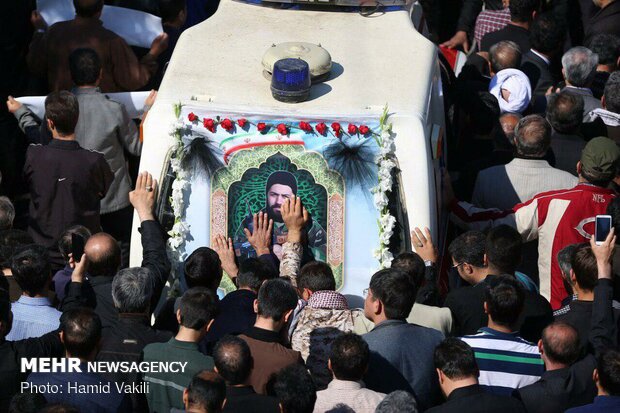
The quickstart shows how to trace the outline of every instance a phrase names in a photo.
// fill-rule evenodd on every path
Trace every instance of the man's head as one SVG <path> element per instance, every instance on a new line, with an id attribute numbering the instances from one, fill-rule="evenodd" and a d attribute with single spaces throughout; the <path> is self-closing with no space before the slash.
<path id="1" fill-rule="evenodd" d="M 15 253 L 21 251 L 23 247 L 30 244 L 35 244 L 32 238 L 26 231 L 15 229 L 10 229 L 8 230 L 0 231 L 0 269 L 10 268 L 12 259 Z M 0 281 L 0 288 L 2 287 Z"/>
<path id="2" fill-rule="evenodd" d="M 89 229 L 81 225 L 75 225 L 66 230 L 61 236 L 58 242 L 58 248 L 65 261 L 69 261 L 69 256 L 72 252 L 72 237 L 74 234 L 81 237 L 85 242 L 90 238 L 91 234 Z M 82 257 L 77 257 L 75 258 L 79 259 Z"/>
<path id="3" fill-rule="evenodd" d="M 365 316 L 376 324 L 386 319 L 405 320 L 410 314 L 416 298 L 417 288 L 411 283 L 407 274 L 397 269 L 390 268 L 381 270 L 375 273 L 371 278 L 367 295 L 364 306 Z"/>
<path id="4" fill-rule="evenodd" d="M 64 345 L 68 357 L 74 357 L 86 361 L 94 360 L 99 348 L 102 330 L 101 320 L 97 314 L 91 309 L 83 307 L 64 312 L 60 319 L 60 338 Z"/>
<path id="5" fill-rule="evenodd" d="M 11 331 L 12 325 L 12 315 L 10 298 L 8 289 L 0 288 L 0 339 L 4 339 L 5 336 Z"/>
<path id="6" fill-rule="evenodd" d="M 216 372 L 222 376 L 228 385 L 241 385 L 245 384 L 253 368 L 253 359 L 249 347 L 245 341 L 236 336 L 228 335 L 221 338 L 216 344 L 213 350 L 213 356 Z"/>
<path id="7" fill-rule="evenodd" d="M 88 271 L 89 275 L 94 277 L 101 276 L 114 276 L 120 267 L 121 261 L 121 250 L 116 240 L 111 235 L 101 232 L 91 236 L 85 244 L 84 251 L 88 260 Z"/>
<path id="8" fill-rule="evenodd" d="M 424 261 L 418 254 L 410 252 L 406 252 L 400 254 L 392 260 L 391 268 L 393 268 L 402 271 L 407 274 L 412 284 L 418 289 L 422 286 L 426 269 Z"/>
<path id="9" fill-rule="evenodd" d="M 11 271 L 15 280 L 20 287 L 28 296 L 33 297 L 37 295 L 45 295 L 51 281 L 51 270 L 48 253 L 44 247 L 37 245 L 30 245 L 13 256 L 11 266 Z"/>
<path id="10" fill-rule="evenodd" d="M 567 84 L 577 87 L 589 87 L 593 81 L 598 63 L 598 56 L 590 50 L 581 46 L 570 48 L 562 57 L 562 71 Z"/>
<path id="11" fill-rule="evenodd" d="M 600 395 L 620 396 L 620 351 L 616 349 L 608 349 L 601 354 L 597 361 L 597 369 L 595 369 L 593 377 L 597 385 Z"/>
<path id="12" fill-rule="evenodd" d="M 332 344 L 328 365 L 334 376 L 337 380 L 356 381 L 361 381 L 366 371 L 368 366 L 370 354 L 368 345 L 360 336 L 353 333 L 346 333 L 337 337 Z"/>
<path id="13" fill-rule="evenodd" d="M 521 261 L 522 251 L 522 240 L 521 236 L 516 229 L 507 225 L 501 225 L 491 229 L 488 233 L 486 240 L 485 251 L 489 267 L 492 267 L 496 275 L 501 274 L 514 274 Z"/>
<path id="14" fill-rule="evenodd" d="M 457 338 L 446 338 L 435 348 L 433 360 L 435 368 L 437 372 L 440 386 L 446 397 L 456 388 L 462 387 L 477 382 L 479 371 L 476 361 L 474 352 L 468 344 Z"/>
<path id="15" fill-rule="evenodd" d="M 257 293 L 260 287 L 265 280 L 276 278 L 278 275 L 259 259 L 254 258 L 250 258 L 241 262 L 239 266 L 239 272 L 237 276 L 237 281 L 239 288 L 248 288 Z"/>
<path id="16" fill-rule="evenodd" d="M 418 408 L 416 400 L 412 394 L 403 390 L 396 390 L 386 395 L 383 399 L 377 406 L 375 413 L 399 413 L 403 412 L 414 413 L 418 413 Z"/>
<path id="17" fill-rule="evenodd" d="M 274 389 L 282 413 L 312 413 L 316 400 L 316 388 L 313 380 L 308 371 L 304 366 L 297 364 L 293 364 L 283 369 L 277 374 Z"/>
<path id="18" fill-rule="evenodd" d="M 218 413 L 222 411 L 226 398 L 226 385 L 224 381 L 218 374 L 211 371 L 202 370 L 193 377 L 189 385 L 183 392 L 183 400 L 186 411 L 198 413 Z"/>
<path id="19" fill-rule="evenodd" d="M 112 296 L 114 304 L 119 313 L 138 314 L 146 314 L 149 312 L 151 299 L 153 290 L 150 271 L 146 268 L 140 267 L 130 267 L 119 271 L 112 281 Z"/>
<path id="20" fill-rule="evenodd" d="M 76 15 L 80 17 L 87 18 L 99 18 L 101 12 L 104 4 L 104 0 L 72 0 L 76 11 Z"/>
<path id="21" fill-rule="evenodd" d="M 522 55 L 519 46 L 515 43 L 511 41 L 500 41 L 489 48 L 490 69 L 492 75 L 502 70 L 511 68 L 518 69 L 521 64 L 521 59 Z"/>
<path id="22" fill-rule="evenodd" d="M 547 56 L 552 56 L 556 54 L 558 50 L 562 50 L 562 46 L 564 42 L 565 28 L 558 20 L 556 16 L 553 13 L 549 12 L 542 15 L 537 16 L 533 21 L 530 27 L 530 40 L 531 48 Z"/>
<path id="23" fill-rule="evenodd" d="M 525 296 L 522 286 L 515 278 L 507 275 L 494 277 L 488 284 L 485 293 L 485 299 L 484 308 L 489 317 L 489 323 L 492 322 L 496 325 L 515 330 L 521 313 L 523 309 Z"/>
<path id="24" fill-rule="evenodd" d="M 565 92 L 549 95 L 547 102 L 546 118 L 551 126 L 556 132 L 564 134 L 577 134 L 582 124 L 584 106 L 584 102 L 581 96 Z"/>
<path id="25" fill-rule="evenodd" d="M 219 286 L 223 275 L 220 259 L 218 255 L 213 249 L 206 247 L 201 247 L 193 251 L 184 263 L 184 274 L 186 282 L 189 288 L 200 286 L 210 289 L 215 292 Z"/>
<path id="26" fill-rule="evenodd" d="M 285 200 L 286 200 L 297 194 L 297 181 L 292 173 L 285 171 L 275 171 L 268 177 L 266 185 L 266 191 L 267 211 L 269 218 L 274 220 L 276 222 L 283 222 L 281 212 L 281 207 Z"/>
<path id="27" fill-rule="evenodd" d="M 599 59 L 597 71 L 613 72 L 617 69 L 620 61 L 620 37 L 611 34 L 601 33 L 593 36 L 588 46 L 589 49 L 594 53 L 598 55 Z"/>
<path id="28" fill-rule="evenodd" d="M 67 91 L 51 92 L 45 99 L 45 115 L 47 119 L 47 125 L 49 129 L 60 137 L 65 137 L 74 134 L 79 116 L 79 107 L 77 99 L 73 94 Z"/>
<path id="29" fill-rule="evenodd" d="M 602 102 L 603 107 L 607 110 L 616 114 L 620 114 L 620 71 L 614 71 L 609 77 L 605 86 L 604 91 Z"/>
<path id="30" fill-rule="evenodd" d="M 159 10 L 161 19 L 163 24 L 172 25 L 180 27 L 185 23 L 187 15 L 186 0 L 159 0 Z"/>
<path id="31" fill-rule="evenodd" d="M 100 58 L 95 50 L 88 48 L 78 48 L 69 54 L 69 65 L 72 81 L 77 86 L 96 86 L 99 82 L 102 70 L 102 66 Z"/>
<path id="32" fill-rule="evenodd" d="M 456 268 L 461 278 L 471 284 L 477 283 L 487 275 L 486 265 L 484 260 L 485 252 L 486 237 L 482 232 L 476 231 L 469 231 L 459 236 L 453 240 L 449 247 L 449 252 L 452 259 L 453 267 Z"/>
<path id="33" fill-rule="evenodd" d="M 180 299 L 180 305 L 177 314 L 177 320 L 180 327 L 188 329 L 200 331 L 203 335 L 206 334 L 218 312 L 218 296 L 212 291 L 203 287 L 193 287 L 186 291 Z"/>
<path id="34" fill-rule="evenodd" d="M 598 272 L 596 259 L 589 244 L 581 244 L 577 246 L 571 260 L 571 270 L 570 274 L 571 284 L 576 290 L 586 292 L 593 292 L 593 291 L 598 279 Z"/>
<path id="35" fill-rule="evenodd" d="M 565 247 L 558 253 L 557 258 L 558 264 L 560 268 L 562 274 L 563 280 L 564 285 L 569 295 L 573 294 L 572 282 L 571 280 L 572 260 L 574 255 L 577 248 L 580 244 L 572 244 Z"/>
<path id="36" fill-rule="evenodd" d="M 336 282 L 331 268 L 328 264 L 321 261 L 311 261 L 303 266 L 298 277 L 297 284 L 299 290 L 303 298 L 307 301 L 314 292 L 321 291 L 336 291 Z"/>
<path id="37" fill-rule="evenodd" d="M 552 363 L 561 368 L 570 366 L 579 359 L 581 351 L 579 335 L 576 329 L 567 323 L 556 321 L 545 328 L 542 333 L 542 337 L 538 343 L 539 350 L 546 365 L 549 371 Z"/>
<path id="38" fill-rule="evenodd" d="M 258 292 L 258 297 L 254 304 L 255 310 L 259 317 L 270 320 L 280 326 L 280 327 L 286 323 L 297 303 L 298 299 L 297 293 L 292 285 L 288 282 L 279 278 L 264 281 Z"/>
<path id="39" fill-rule="evenodd" d="M 620 160 L 620 149 L 614 141 L 605 137 L 597 137 L 590 140 L 586 145 L 582 151 L 580 162 L 578 163 L 577 170 L 581 178 L 585 179 L 588 183 L 602 187 L 607 187 L 611 181 L 616 175 Z"/>
<path id="40" fill-rule="evenodd" d="M 514 132 L 517 124 L 522 118 L 522 114 L 512 113 L 505 113 L 500 116 L 499 121 L 503 132 L 507 142 L 509 143 L 510 147 L 514 147 L 514 138 L 515 134 Z"/>
<path id="41" fill-rule="evenodd" d="M 0 196 L 0 231 L 11 229 L 13 225 L 13 221 L 15 217 L 15 210 L 13 205 L 9 198 L 5 196 Z"/>
<path id="42" fill-rule="evenodd" d="M 24 392 L 15 394 L 11 399 L 10 405 L 8 409 L 8 413 L 41 413 L 43 408 L 47 405 L 47 402 L 43 395 L 39 393 Z"/>
<path id="43" fill-rule="evenodd" d="M 540 4 L 538 0 L 510 0 L 509 4 L 509 8 L 511 17 L 511 21 L 516 22 L 524 23 L 529 22 L 533 19 L 534 13 L 538 11 Z"/>
<path id="44" fill-rule="evenodd" d="M 496 130 L 497 120 L 500 114 L 500 108 L 497 98 L 490 93 L 478 91 L 473 89 L 469 90 L 470 86 L 464 86 L 464 90 L 458 96 L 459 102 L 459 106 L 464 115 L 466 122 L 465 126 L 475 135 L 480 137 L 489 136 Z"/>
<path id="45" fill-rule="evenodd" d="M 544 157 L 550 145 L 551 133 L 551 127 L 547 121 L 540 115 L 535 114 L 523 117 L 518 123 L 515 129 L 515 144 L 517 152 L 520 156 L 532 158 L 539 158 Z"/>

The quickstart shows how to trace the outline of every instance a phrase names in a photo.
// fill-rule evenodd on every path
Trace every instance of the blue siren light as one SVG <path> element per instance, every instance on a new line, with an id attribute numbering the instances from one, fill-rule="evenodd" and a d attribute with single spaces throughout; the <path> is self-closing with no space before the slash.
<path id="1" fill-rule="evenodd" d="M 296 58 L 285 58 L 275 62 L 272 73 L 271 88 L 272 94 L 275 99 L 282 102 L 291 103 L 295 103 L 302 102 L 308 99 L 310 93 L 311 79 L 308 63 L 302 59 Z"/>

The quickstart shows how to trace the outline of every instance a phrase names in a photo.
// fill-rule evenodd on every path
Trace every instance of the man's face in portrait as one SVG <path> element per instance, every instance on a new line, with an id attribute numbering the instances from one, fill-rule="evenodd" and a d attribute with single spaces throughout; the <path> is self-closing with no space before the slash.
<path id="1" fill-rule="evenodd" d="M 290 186 L 279 184 L 274 184 L 267 190 L 268 215 L 277 222 L 282 222 L 281 207 L 285 200 L 291 198 L 294 194 L 292 189 Z"/>

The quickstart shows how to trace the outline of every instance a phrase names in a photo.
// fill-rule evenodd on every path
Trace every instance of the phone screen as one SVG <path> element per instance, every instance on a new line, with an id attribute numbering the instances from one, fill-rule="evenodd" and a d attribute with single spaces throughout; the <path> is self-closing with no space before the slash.
<path id="1" fill-rule="evenodd" d="M 596 230 L 595 234 L 596 238 L 595 241 L 599 242 L 603 242 L 605 240 L 611 229 L 611 218 L 603 216 L 596 216 Z"/>
<path id="2" fill-rule="evenodd" d="M 83 237 L 77 234 L 72 234 L 72 246 L 71 250 L 73 258 L 75 262 L 79 262 L 84 252 L 84 250 L 85 242 Z"/>

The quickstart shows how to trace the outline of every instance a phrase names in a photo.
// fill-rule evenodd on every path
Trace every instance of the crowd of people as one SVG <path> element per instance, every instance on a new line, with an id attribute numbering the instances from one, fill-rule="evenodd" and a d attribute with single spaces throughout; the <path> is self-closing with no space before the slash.
<path id="1" fill-rule="evenodd" d="M 443 197 L 451 221 L 446 251 L 441 254 L 428 228 L 414 228 L 408 252 L 397 251 L 390 267 L 368 275 L 363 305 L 337 291 L 335 276 L 329 264 L 309 259 L 306 229 L 310 219 L 301 199 L 293 194 L 281 205 L 280 214 L 289 234 L 276 257 L 272 243 L 273 221 L 264 213 L 255 214 L 247 238 L 258 257 L 238 261 L 231 240 L 218 236 L 212 245 L 197 248 L 184 260 L 179 295 L 163 295 L 171 273 L 165 230 L 155 214 L 158 180 L 134 167 L 142 149 L 139 123 L 106 92 L 151 90 L 143 111 L 150 109 L 182 30 L 210 17 L 218 3 L 204 0 L 105 0 L 105 4 L 136 9 L 161 16 L 164 33 L 154 39 L 150 49 L 133 48 L 100 23 L 104 0 L 74 0 L 76 18 L 48 26 L 31 1 L 5 1 L 1 5 L 3 61 L 10 62 L 0 79 L 7 109 L 0 112 L 3 147 L 0 164 L 0 278 L 0 412 L 283 412 L 500 412 L 561 413 L 620 412 L 620 252 L 615 250 L 620 219 L 620 0 L 547 1 L 529 0 L 463 0 L 462 5 L 440 1 L 422 1 L 432 39 L 443 48 L 459 48 L 469 54 L 457 77 L 444 65 L 448 155 Z M 94 362 L 183 366 L 179 369 L 92 370 L 89 366 Z M 139 267 L 129 267 L 129 243 L 134 220 L 138 220 L 143 259 Z M 12 96 L 45 94 L 45 116 L 40 119 Z M 611 215 L 612 228 L 604 240 L 594 240 L 596 215 Z M 52 358 L 67 368 L 33 369 L 31 360 Z M 237 289 L 222 297 L 218 287 L 226 276 Z"/>

